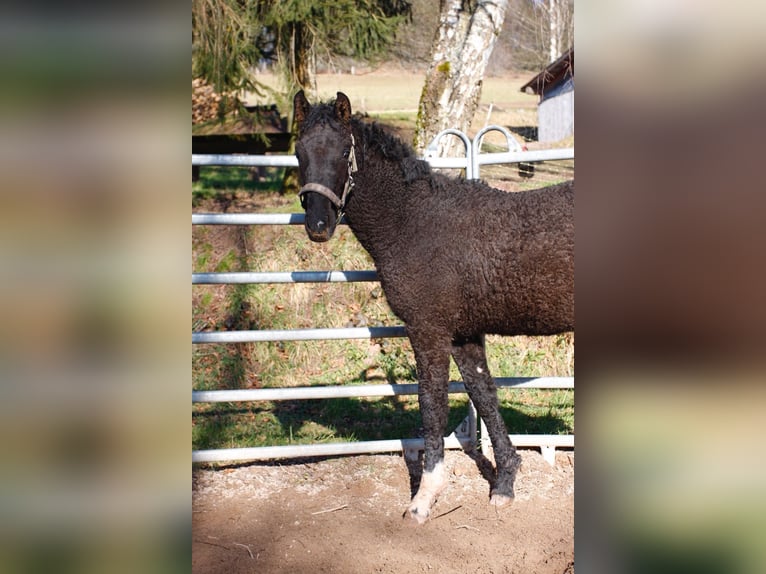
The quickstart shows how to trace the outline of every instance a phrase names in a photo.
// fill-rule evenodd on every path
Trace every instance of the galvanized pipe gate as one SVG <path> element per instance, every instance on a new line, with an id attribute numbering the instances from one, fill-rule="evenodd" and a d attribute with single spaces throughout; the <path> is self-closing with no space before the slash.
<path id="1" fill-rule="evenodd" d="M 424 156 L 432 167 L 465 169 L 467 179 L 479 179 L 480 165 L 539 161 L 574 158 L 574 148 L 566 148 L 526 152 L 507 129 L 493 124 L 481 130 L 472 141 L 462 131 L 451 129 L 440 132 L 429 145 Z M 410 453 L 423 449 L 423 439 L 398 439 L 360 442 L 221 449 L 192 451 L 192 462 L 222 462 L 405 451 Z M 376 396 L 417 395 L 417 384 L 374 384 L 376 385 L 206 391 L 192 391 L 192 403 L 290 400 Z M 211 332 L 192 332 L 192 344 L 386 338 L 407 336 L 403 326 L 386 327 L 332 328 Z M 377 281 L 376 271 L 321 271 L 206 273 L 192 273 L 192 284 L 310 283 Z M 192 225 L 304 225 L 304 213 L 284 214 L 192 214 Z M 247 166 L 294 167 L 298 165 L 296 156 L 264 156 L 198 155 L 192 154 L 192 166 Z M 545 459 L 553 465 L 556 447 L 574 447 L 574 435 L 509 435 L 515 446 L 540 448 Z M 574 388 L 573 377 L 550 377 L 528 378 L 496 378 L 497 387 L 530 388 Z M 475 445 L 477 440 L 477 419 L 475 410 L 469 400 L 469 414 L 457 429 L 445 439 L 445 448 L 465 448 Z M 461 158 L 436 158 L 438 140 L 448 135 L 457 136 L 465 144 L 466 156 Z M 500 131 L 506 138 L 508 151 L 499 153 L 479 153 L 482 139 L 489 131 Z M 489 447 L 489 439 L 483 422 L 479 420 L 479 442 L 485 454 Z M 463 383 L 450 382 L 449 393 L 465 393 Z"/>

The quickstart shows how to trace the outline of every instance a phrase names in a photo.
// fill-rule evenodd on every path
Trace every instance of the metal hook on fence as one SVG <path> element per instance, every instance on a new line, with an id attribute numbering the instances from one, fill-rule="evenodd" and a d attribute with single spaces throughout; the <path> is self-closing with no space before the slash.
<path id="1" fill-rule="evenodd" d="M 464 168 L 466 172 L 466 179 L 474 179 L 474 166 L 471 141 L 465 133 L 456 129 L 451 128 L 440 131 L 431 141 L 424 152 L 423 158 L 427 161 L 434 167 L 441 167 L 452 168 L 457 166 L 447 165 L 463 158 L 439 158 L 438 142 L 446 135 L 454 135 L 461 139 L 465 147 L 466 154 L 465 158 L 465 164 L 457 167 Z M 440 159 L 445 161 L 445 165 L 440 165 Z"/>
<path id="2" fill-rule="evenodd" d="M 522 146 L 511 133 L 509 130 L 501 126 L 493 124 L 485 127 L 477 133 L 472 142 L 471 158 L 472 164 L 472 172 L 475 179 L 479 179 L 479 158 L 481 145 L 483 138 L 488 132 L 495 131 L 501 132 L 506 137 L 507 152 L 519 152 L 524 151 Z"/>
<path id="3" fill-rule="evenodd" d="M 491 131 L 499 131 L 505 136 L 507 145 L 507 152 L 518 152 L 523 151 L 523 147 L 507 129 L 498 125 L 489 125 L 480 130 L 472 141 L 465 133 L 459 130 L 450 128 L 441 131 L 431 140 L 422 157 L 434 167 L 441 167 L 452 168 L 459 167 L 465 169 L 467 180 L 479 179 L 479 158 L 481 142 L 485 134 Z M 462 158 L 439 158 L 439 142 L 445 135 L 454 135 L 461 139 L 465 147 L 466 153 L 463 165 Z M 454 164 L 460 161 L 460 165 Z"/>

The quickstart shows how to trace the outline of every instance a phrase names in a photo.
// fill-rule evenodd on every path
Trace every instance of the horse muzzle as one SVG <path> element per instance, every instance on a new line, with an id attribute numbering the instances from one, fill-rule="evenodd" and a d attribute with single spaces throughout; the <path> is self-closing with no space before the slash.
<path id="1" fill-rule="evenodd" d="M 308 236 L 311 241 L 320 243 L 328 241 L 332 236 L 334 232 L 334 224 L 332 230 L 330 227 L 324 220 L 316 220 L 311 222 L 307 219 L 305 224 L 305 228 Z"/>
<path id="2" fill-rule="evenodd" d="M 332 237 L 339 217 L 339 212 L 342 207 L 342 202 L 330 188 L 317 183 L 310 183 L 303 186 L 299 193 L 306 213 L 305 228 L 309 239 L 315 242 L 326 242 Z M 327 206 L 320 198 L 324 198 L 330 201 L 332 207 Z M 316 194 L 311 202 L 308 201 L 310 192 Z"/>

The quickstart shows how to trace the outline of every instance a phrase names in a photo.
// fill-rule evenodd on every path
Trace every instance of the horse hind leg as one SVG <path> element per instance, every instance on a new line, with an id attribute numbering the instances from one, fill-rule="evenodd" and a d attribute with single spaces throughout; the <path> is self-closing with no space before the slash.
<path id="1" fill-rule="evenodd" d="M 495 483 L 491 485 L 491 496 L 490 501 L 493 505 L 502 506 L 512 501 L 514 497 L 513 485 L 521 460 L 508 435 L 507 430 L 500 414 L 496 385 L 489 371 L 486 358 L 483 336 L 453 343 L 452 355 L 455 360 L 465 384 L 467 392 L 479 415 L 485 422 L 491 439 L 496 465 Z"/>
<path id="2" fill-rule="evenodd" d="M 417 340 L 410 336 L 416 358 L 419 384 L 418 398 L 423 425 L 425 444 L 423 462 L 424 467 L 418 490 L 403 516 L 421 525 L 430 517 L 431 508 L 446 485 L 447 479 L 444 463 L 444 445 L 443 438 L 446 430 L 449 406 L 448 399 L 449 353 L 447 349 L 442 350 L 431 345 L 419 344 Z"/>

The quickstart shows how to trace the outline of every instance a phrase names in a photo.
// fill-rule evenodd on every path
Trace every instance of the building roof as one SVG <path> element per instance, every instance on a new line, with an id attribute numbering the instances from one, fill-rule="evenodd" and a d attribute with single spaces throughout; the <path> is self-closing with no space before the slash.
<path id="1" fill-rule="evenodd" d="M 520 88 L 520 91 L 532 94 L 543 95 L 550 89 L 569 77 L 573 77 L 574 73 L 574 48 L 572 47 L 555 61 L 551 63 L 541 72 Z"/>

